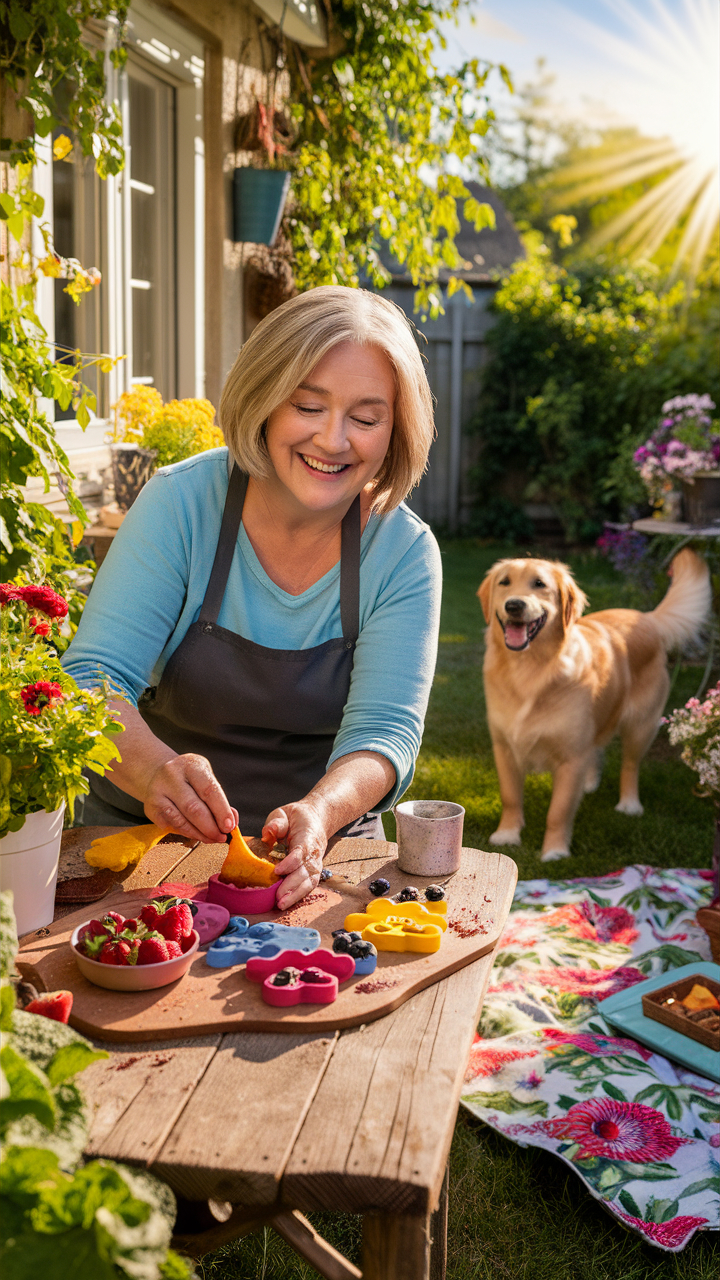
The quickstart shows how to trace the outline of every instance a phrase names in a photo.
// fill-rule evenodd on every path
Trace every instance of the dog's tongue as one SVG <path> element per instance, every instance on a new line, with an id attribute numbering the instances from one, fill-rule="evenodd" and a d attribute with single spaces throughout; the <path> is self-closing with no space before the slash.
<path id="1" fill-rule="evenodd" d="M 505 638 L 506 646 L 514 649 L 523 647 L 527 640 L 527 624 L 517 624 L 507 623 L 505 627 Z"/>

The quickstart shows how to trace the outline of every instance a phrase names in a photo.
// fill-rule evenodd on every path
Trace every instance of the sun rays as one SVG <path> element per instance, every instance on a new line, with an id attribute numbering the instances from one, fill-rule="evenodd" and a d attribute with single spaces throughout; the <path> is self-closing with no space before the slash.
<path id="1" fill-rule="evenodd" d="M 652 0 L 652 17 L 645 17 L 627 0 L 604 0 L 629 28 L 634 41 L 603 31 L 585 19 L 576 20 L 587 39 L 593 39 L 614 62 L 632 75 L 635 92 L 656 95 L 666 121 L 671 114 L 673 136 L 654 139 L 629 138 L 607 154 L 565 168 L 556 175 L 557 207 L 602 198 L 641 180 L 660 178 L 631 205 L 598 228 L 586 242 L 586 249 L 598 249 L 611 241 L 629 258 L 651 258 L 684 220 L 675 258 L 674 271 L 684 270 L 691 278 L 698 274 L 720 219 L 720 114 L 717 47 L 718 17 L 715 0 L 685 0 L 679 19 L 659 0 Z"/>

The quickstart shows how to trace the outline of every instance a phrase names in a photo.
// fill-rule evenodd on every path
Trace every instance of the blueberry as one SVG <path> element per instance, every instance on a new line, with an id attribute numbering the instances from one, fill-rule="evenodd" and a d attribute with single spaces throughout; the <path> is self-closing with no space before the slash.
<path id="1" fill-rule="evenodd" d="M 292 981 L 292 974 L 287 970 L 280 970 L 273 976 L 273 985 L 282 986 L 289 985 Z"/>
<path id="2" fill-rule="evenodd" d="M 372 895 L 376 897 L 380 897 L 387 893 L 390 888 L 390 884 L 389 881 L 383 878 L 379 878 L 370 883 L 369 890 Z"/>
<path id="3" fill-rule="evenodd" d="M 347 932 L 344 927 L 339 929 L 332 932 L 332 937 L 336 937 L 347 934 Z"/>
<path id="4" fill-rule="evenodd" d="M 425 892 L 426 900 L 433 902 L 442 901 L 445 897 L 445 891 L 443 887 L 439 885 L 433 884 L 427 886 Z"/>
<path id="5" fill-rule="evenodd" d="M 323 882 L 327 880 L 333 876 L 333 872 L 328 868 L 323 868 L 320 875 L 320 881 Z"/>
<path id="6" fill-rule="evenodd" d="M 353 932 L 349 932 L 348 937 L 349 941 L 353 942 L 362 940 L 362 933 L 354 931 Z"/>
<path id="7" fill-rule="evenodd" d="M 348 953 L 351 943 L 350 937 L 348 933 L 344 932 L 334 938 L 333 945 L 333 951 L 338 954 Z"/>
<path id="8" fill-rule="evenodd" d="M 418 901 L 420 896 L 419 891 L 415 886 L 405 886 L 396 896 L 396 900 L 399 902 L 413 902 Z"/>

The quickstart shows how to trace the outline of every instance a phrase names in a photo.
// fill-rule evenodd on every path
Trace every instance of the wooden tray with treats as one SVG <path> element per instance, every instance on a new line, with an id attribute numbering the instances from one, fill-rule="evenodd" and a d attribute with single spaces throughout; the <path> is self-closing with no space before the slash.
<path id="1" fill-rule="evenodd" d="M 142 880 L 143 858 L 132 886 L 106 896 L 94 910 L 85 906 L 23 940 L 17 963 L 24 977 L 43 990 L 70 989 L 74 996 L 71 1025 L 84 1034 L 107 1041 L 130 1042 L 244 1031 L 323 1032 L 371 1022 L 403 1004 L 409 997 L 493 950 L 508 913 L 518 873 L 514 861 L 503 855 L 464 848 L 461 869 L 445 882 L 449 925 L 438 951 L 431 954 L 380 952 L 376 971 L 368 977 L 356 976 L 341 984 L 336 1002 L 326 1006 L 302 1004 L 280 1009 L 264 1003 L 257 985 L 246 979 L 244 964 L 221 970 L 210 966 L 200 950 L 185 976 L 172 985 L 155 991 L 117 992 L 95 986 L 80 974 L 69 940 L 75 927 L 101 912 L 117 909 L 126 917 L 140 911 L 141 903 L 157 895 L 157 889 L 133 887 Z M 332 932 L 343 927 L 346 915 L 363 910 L 372 899 L 367 884 L 380 875 L 390 882 L 389 895 L 396 895 L 412 878 L 397 869 L 395 844 L 344 839 L 333 851 L 334 875 L 287 912 L 272 911 L 247 918 L 253 923 L 263 919 L 316 928 L 321 934 L 321 947 L 332 947 Z M 221 869 L 227 846 L 199 845 L 161 882 L 200 886 Z M 341 865 L 364 871 L 371 855 L 373 868 L 357 882 L 341 872 Z M 412 877 L 421 893 L 432 878 Z"/>
<path id="2" fill-rule="evenodd" d="M 642 994 L 642 1008 L 645 1016 L 716 1051 L 720 1051 L 720 983 L 709 977 L 698 973 L 690 975 L 651 992 Z"/>

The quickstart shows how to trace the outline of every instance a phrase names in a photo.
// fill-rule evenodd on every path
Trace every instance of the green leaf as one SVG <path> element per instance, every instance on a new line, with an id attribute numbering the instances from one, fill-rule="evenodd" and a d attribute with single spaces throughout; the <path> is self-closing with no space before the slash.
<path id="1" fill-rule="evenodd" d="M 12 1016 L 15 1005 L 15 990 L 13 985 L 7 982 L 0 988 L 0 1031 L 7 1032 L 12 1030 Z"/>
<path id="2" fill-rule="evenodd" d="M 577 1097 L 570 1097 L 566 1095 L 560 1095 L 557 1099 L 557 1105 L 563 1109 L 568 1110 L 573 1106 L 575 1106 L 578 1100 Z"/>
<path id="3" fill-rule="evenodd" d="M 5 220 L 11 216 L 16 211 L 16 206 L 14 197 L 8 193 L 0 193 L 0 219 Z"/>
<path id="4" fill-rule="evenodd" d="M 683 1189 L 680 1194 L 680 1198 L 684 1199 L 707 1190 L 713 1191 L 716 1195 L 718 1192 L 718 1176 L 714 1175 L 691 1184 Z"/>
<path id="5" fill-rule="evenodd" d="M 601 1086 L 604 1092 L 610 1097 L 619 1101 L 627 1101 L 626 1094 L 620 1089 L 607 1080 L 603 1080 Z"/>
<path id="6" fill-rule="evenodd" d="M 14 968 L 14 963 L 18 948 L 18 940 L 13 905 L 13 895 L 11 890 L 0 891 L 0 980 L 6 980 Z"/>
<path id="7" fill-rule="evenodd" d="M 624 1188 L 619 1192 L 618 1199 L 625 1210 L 633 1217 L 642 1220 L 642 1214 L 636 1202 L 630 1193 Z"/>
<path id="8" fill-rule="evenodd" d="M 117 1280 L 118 1273 L 110 1260 L 100 1254 L 95 1231 L 77 1227 L 60 1234 L 43 1234 L 27 1229 L 22 1235 L 10 1240 L 4 1252 L 7 1271 L 7 1280 L 37 1280 L 41 1277 L 54 1280 L 77 1280 L 81 1277 L 96 1280 Z"/>
<path id="9" fill-rule="evenodd" d="M 15 1202 L 25 1209 L 30 1207 L 35 1202 L 38 1185 L 42 1183 L 51 1185 L 58 1173 L 58 1160 L 55 1154 L 44 1149 L 10 1146 L 5 1149 L 2 1162 L 0 1162 L 0 1194 L 4 1198 Z"/>
<path id="10" fill-rule="evenodd" d="M 5 1129 L 9 1123 L 25 1115 L 32 1115 L 47 1128 L 53 1130 L 55 1122 L 55 1107 L 52 1095 L 45 1082 L 42 1073 L 26 1062 L 11 1045 L 5 1045 L 0 1052 L 0 1064 L 9 1085 L 9 1094 L 0 1100 L 0 1132 Z"/>
<path id="11" fill-rule="evenodd" d="M 55 1086 L 86 1069 L 92 1062 L 102 1059 L 106 1059 L 110 1055 L 105 1051 L 95 1050 L 83 1040 L 64 1046 L 57 1050 L 46 1067 L 46 1073 L 51 1085 Z"/>

